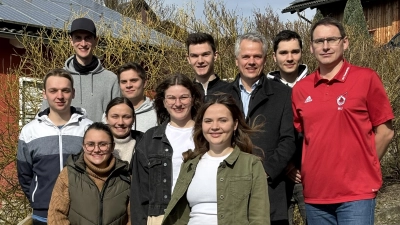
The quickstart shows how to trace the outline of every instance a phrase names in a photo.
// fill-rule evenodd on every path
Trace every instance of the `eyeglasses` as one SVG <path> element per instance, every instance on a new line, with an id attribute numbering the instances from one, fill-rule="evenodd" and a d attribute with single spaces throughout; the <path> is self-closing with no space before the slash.
<path id="1" fill-rule="evenodd" d="M 89 151 L 90 152 L 94 151 L 95 147 L 97 146 L 101 151 L 105 151 L 109 150 L 109 146 L 113 145 L 113 143 L 111 143 L 101 142 L 97 144 L 93 142 L 89 142 L 84 144 L 83 144 L 85 148 L 85 150 Z"/>
<path id="2" fill-rule="evenodd" d="M 177 99 L 179 99 L 179 101 L 183 104 L 188 104 L 190 101 L 192 97 L 188 95 L 183 95 L 178 98 L 177 98 L 174 96 L 166 96 L 165 99 L 166 103 L 170 105 L 171 105 L 175 104 Z"/>
<path id="3" fill-rule="evenodd" d="M 333 46 L 335 46 L 339 44 L 339 42 L 345 37 L 326 37 L 328 38 L 323 38 L 315 39 L 312 41 L 314 45 L 319 46 L 323 46 L 325 42 L 326 41 L 328 45 Z"/>

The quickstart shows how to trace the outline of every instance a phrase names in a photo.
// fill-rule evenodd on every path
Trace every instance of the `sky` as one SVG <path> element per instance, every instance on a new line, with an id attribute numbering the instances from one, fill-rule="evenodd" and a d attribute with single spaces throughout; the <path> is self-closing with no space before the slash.
<path id="1" fill-rule="evenodd" d="M 265 9 L 269 4 L 273 10 L 280 16 L 281 21 L 285 22 L 288 21 L 292 21 L 298 19 L 298 15 L 289 13 L 281 13 L 282 10 L 291 5 L 289 4 L 295 0 L 220 0 L 223 1 L 228 9 L 234 9 L 238 12 L 243 13 L 243 16 L 246 17 L 251 16 L 254 9 L 261 9 L 259 10 Z M 168 5 L 173 4 L 178 7 L 185 7 L 186 4 L 191 1 L 191 0 L 164 0 L 164 4 Z M 203 4 L 203 0 L 192 0 L 196 4 L 196 17 L 202 16 Z M 306 9 L 305 12 L 305 17 L 311 21 L 315 13 L 315 10 Z"/>

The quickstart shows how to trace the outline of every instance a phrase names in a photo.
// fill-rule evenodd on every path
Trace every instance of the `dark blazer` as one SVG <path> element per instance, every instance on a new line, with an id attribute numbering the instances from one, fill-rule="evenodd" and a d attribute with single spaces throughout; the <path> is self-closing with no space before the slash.
<path id="1" fill-rule="evenodd" d="M 287 207 L 285 175 L 285 168 L 293 156 L 296 148 L 295 143 L 295 134 L 293 126 L 293 116 L 291 106 L 291 88 L 281 83 L 267 79 L 265 75 L 261 73 L 259 83 L 251 95 L 246 121 L 250 126 L 254 125 L 263 124 L 260 132 L 251 137 L 253 144 L 261 149 L 264 156 L 263 162 L 264 168 L 269 177 L 268 179 L 271 217 L 271 221 L 283 220 L 287 220 Z M 240 75 L 238 75 L 234 81 L 224 91 L 233 95 L 239 107 L 243 109 L 241 98 L 241 92 L 239 86 L 239 81 Z M 256 150 L 253 154 L 258 154 Z"/>

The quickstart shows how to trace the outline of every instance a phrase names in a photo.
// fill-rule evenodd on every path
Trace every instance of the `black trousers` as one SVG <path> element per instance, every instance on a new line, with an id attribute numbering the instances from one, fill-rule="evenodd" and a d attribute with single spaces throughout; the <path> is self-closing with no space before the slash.
<path id="1" fill-rule="evenodd" d="M 33 225 L 47 225 L 47 223 L 45 222 L 43 222 L 33 219 Z"/>

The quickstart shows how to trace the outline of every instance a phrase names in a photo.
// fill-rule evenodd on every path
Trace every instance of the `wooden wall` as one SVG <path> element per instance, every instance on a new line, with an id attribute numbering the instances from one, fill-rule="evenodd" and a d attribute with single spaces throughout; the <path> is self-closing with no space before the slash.
<path id="1" fill-rule="evenodd" d="M 364 15 L 368 24 L 369 31 L 373 35 L 376 42 L 380 44 L 384 44 L 388 42 L 392 37 L 400 31 L 400 0 L 379 0 L 373 1 L 363 2 Z M 324 5 L 319 8 L 324 16 L 329 16 L 337 18 L 341 21 L 343 17 L 343 12 L 345 7 L 346 1 L 341 1 L 343 2 L 338 2 Z"/>

